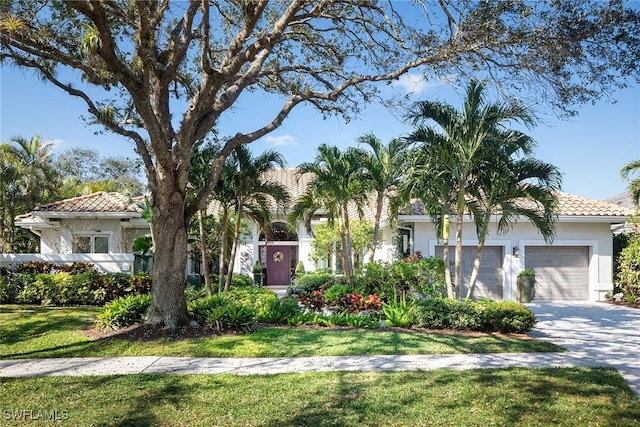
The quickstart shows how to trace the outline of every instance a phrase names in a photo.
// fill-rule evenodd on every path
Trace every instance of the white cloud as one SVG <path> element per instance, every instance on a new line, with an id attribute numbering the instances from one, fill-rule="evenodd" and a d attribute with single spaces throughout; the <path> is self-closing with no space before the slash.
<path id="1" fill-rule="evenodd" d="M 55 139 L 48 139 L 44 141 L 47 144 L 51 144 L 52 148 L 55 149 L 60 149 L 65 143 L 65 141 L 61 139 L 57 139 L 53 138 Z"/>
<path id="2" fill-rule="evenodd" d="M 265 139 L 266 142 L 275 147 L 290 146 L 294 146 L 299 145 L 295 137 L 291 135 L 285 134 L 286 135 L 274 136 L 267 136 Z"/>
<path id="3" fill-rule="evenodd" d="M 402 90 L 407 94 L 416 95 L 420 95 L 428 89 L 439 87 L 453 81 L 453 76 L 447 76 L 443 78 L 439 78 L 432 81 L 427 81 L 421 73 L 408 73 L 401 76 L 399 79 L 392 82 L 392 86 Z"/>

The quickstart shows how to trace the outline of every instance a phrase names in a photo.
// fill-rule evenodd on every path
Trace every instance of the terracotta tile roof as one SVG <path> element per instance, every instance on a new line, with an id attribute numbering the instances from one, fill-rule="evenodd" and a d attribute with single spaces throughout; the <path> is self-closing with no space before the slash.
<path id="1" fill-rule="evenodd" d="M 559 216 L 629 216 L 634 214 L 633 209 L 622 206 L 605 201 L 591 199 L 566 193 L 559 192 Z"/>
<path id="2" fill-rule="evenodd" d="M 63 212 L 67 213 L 71 212 L 84 213 L 138 213 L 142 211 L 142 207 L 143 199 L 140 197 L 132 198 L 116 192 L 98 192 L 87 195 L 76 197 L 39 206 L 32 211 L 35 215 L 40 212 Z"/>
<path id="3" fill-rule="evenodd" d="M 591 216 L 595 217 L 602 216 L 619 216 L 626 217 L 634 214 L 634 209 L 604 201 L 591 199 L 563 192 L 558 192 L 558 216 L 578 216 L 582 217 Z M 420 200 L 413 200 L 405 213 L 407 215 L 424 215 L 424 206 Z M 526 204 L 531 202 L 522 201 Z"/>

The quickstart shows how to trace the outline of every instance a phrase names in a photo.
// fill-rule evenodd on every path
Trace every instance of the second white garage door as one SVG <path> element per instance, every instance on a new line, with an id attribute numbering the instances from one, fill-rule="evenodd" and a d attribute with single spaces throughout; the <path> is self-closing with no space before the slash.
<path id="1" fill-rule="evenodd" d="M 536 278 L 535 293 L 534 300 L 554 300 L 558 301 L 583 300 L 588 300 L 589 247 L 576 246 L 572 247 L 529 247 L 525 248 L 525 259 L 526 267 L 534 270 Z"/>

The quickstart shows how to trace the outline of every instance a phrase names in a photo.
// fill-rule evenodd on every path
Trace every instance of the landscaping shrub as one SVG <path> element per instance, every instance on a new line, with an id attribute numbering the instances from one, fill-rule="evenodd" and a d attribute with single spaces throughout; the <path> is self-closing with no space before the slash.
<path id="1" fill-rule="evenodd" d="M 14 303 L 15 302 L 18 289 L 14 281 L 11 276 L 7 275 L 0 275 L 0 304 Z"/>
<path id="2" fill-rule="evenodd" d="M 276 298 L 275 300 L 270 300 L 267 306 L 264 307 L 256 312 L 256 317 L 257 321 L 262 322 L 276 324 L 286 324 L 289 318 L 296 316 L 301 313 L 297 298 L 284 298 L 280 299 Z"/>
<path id="3" fill-rule="evenodd" d="M 535 326 L 536 320 L 534 313 L 523 305 L 513 301 L 503 301 L 481 300 L 475 303 L 476 310 L 479 312 L 483 330 L 488 331 L 499 331 L 505 333 L 525 333 L 531 330 Z"/>
<path id="4" fill-rule="evenodd" d="M 408 298 L 434 298 L 446 296 L 446 286 L 444 280 L 444 263 L 438 258 L 409 258 L 389 264 L 385 263 L 370 263 L 362 270 L 357 273 L 354 278 L 354 283 L 363 293 L 368 295 L 373 294 L 377 295 L 384 301 L 389 302 L 403 294 Z"/>
<path id="5" fill-rule="evenodd" d="M 105 306 L 102 312 L 97 315 L 97 326 L 102 329 L 114 329 L 131 325 L 138 322 L 142 322 L 150 304 L 150 295 L 128 295 L 128 296 L 116 298 Z"/>
<path id="6" fill-rule="evenodd" d="M 240 288 L 251 287 L 255 285 L 253 277 L 242 274 L 237 274 L 233 273 L 231 281 L 231 288 Z M 216 288 L 217 286 L 219 276 L 216 274 L 210 274 L 210 280 L 212 284 L 216 284 Z"/>
<path id="7" fill-rule="evenodd" d="M 422 300 L 415 307 L 415 326 L 423 328 L 437 329 L 473 330 L 478 331 L 512 333 L 524 333 L 532 329 L 535 324 L 535 315 L 527 308 L 521 304 L 511 301 L 494 301 L 486 299 L 478 301 L 459 301 L 451 299 L 437 298 L 439 299 Z"/>
<path id="8" fill-rule="evenodd" d="M 640 299 L 640 233 L 636 233 L 629 241 L 626 247 L 621 252 L 619 259 L 619 270 L 616 285 L 624 295 L 627 302 L 634 302 Z"/>
<path id="9" fill-rule="evenodd" d="M 319 271 L 315 272 L 307 273 L 295 278 L 295 283 L 287 289 L 287 296 L 299 296 L 303 293 L 308 293 L 316 290 L 327 289 L 334 285 L 346 285 L 346 279 L 340 276 L 336 276 L 329 272 L 325 271 Z"/>
<path id="10" fill-rule="evenodd" d="M 187 307 L 189 316 L 200 323 L 203 323 L 205 320 L 214 310 L 224 306 L 229 303 L 229 299 L 227 293 L 221 293 L 187 302 Z"/>
<path id="11" fill-rule="evenodd" d="M 382 305 L 382 312 L 386 321 L 389 326 L 393 326 L 406 328 L 411 327 L 415 321 L 414 309 L 415 311 L 415 303 L 412 301 L 407 301 L 406 297 L 403 294 L 402 296 Z"/>
<path id="12" fill-rule="evenodd" d="M 140 294 L 149 293 L 151 286 L 151 277 L 146 275 L 131 275 L 123 273 L 97 273 L 91 270 L 87 265 L 76 267 L 74 271 L 90 270 L 79 273 L 62 272 L 50 273 L 13 273 L 2 277 L 0 287 L 5 291 L 0 291 L 0 303 L 14 303 L 53 305 L 101 305 L 118 297 L 130 294 Z M 23 270 L 30 271 L 34 269 L 30 267 Z"/>

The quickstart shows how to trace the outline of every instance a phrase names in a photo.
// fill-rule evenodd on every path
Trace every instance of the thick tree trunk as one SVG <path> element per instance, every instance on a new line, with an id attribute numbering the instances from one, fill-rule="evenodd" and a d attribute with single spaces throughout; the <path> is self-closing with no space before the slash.
<path id="1" fill-rule="evenodd" d="M 225 284 L 225 291 L 230 289 L 233 272 L 235 264 L 235 256 L 236 256 L 239 239 L 240 229 L 240 223 L 242 215 L 241 211 L 238 211 L 235 220 L 233 238 L 229 261 L 228 265 L 228 269 Z"/>
<path id="2" fill-rule="evenodd" d="M 155 247 L 151 305 L 147 314 L 147 322 L 154 324 L 163 324 L 172 329 L 181 324 L 185 324 L 187 320 L 186 304 L 184 295 L 185 277 L 187 258 L 187 232 L 184 217 L 184 192 L 174 191 L 167 197 L 154 197 L 152 218 L 155 241 Z"/>
<path id="3" fill-rule="evenodd" d="M 205 288 L 207 295 L 211 296 L 213 293 L 211 286 L 210 272 L 209 269 L 208 259 L 204 229 L 202 215 L 202 210 L 199 210 L 198 213 L 199 231 L 200 235 L 201 255 L 203 266 L 203 271 L 205 286 Z"/>

